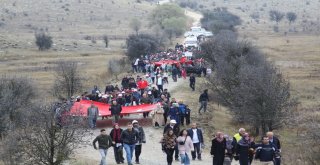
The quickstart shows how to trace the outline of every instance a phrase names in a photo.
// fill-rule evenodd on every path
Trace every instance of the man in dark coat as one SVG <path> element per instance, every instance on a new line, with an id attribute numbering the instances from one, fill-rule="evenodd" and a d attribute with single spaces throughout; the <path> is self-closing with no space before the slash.
<path id="1" fill-rule="evenodd" d="M 190 82 L 190 88 L 193 90 L 191 91 L 195 91 L 195 87 L 196 79 L 193 73 L 191 73 L 190 76 L 189 80 Z"/>
<path id="2" fill-rule="evenodd" d="M 276 137 L 274 136 L 273 132 L 267 132 L 267 135 L 271 144 L 273 144 L 276 148 L 277 149 L 276 152 L 278 153 L 276 157 L 275 158 L 275 165 L 281 165 L 281 157 L 279 153 L 281 153 L 281 147 L 280 140 Z"/>
<path id="3" fill-rule="evenodd" d="M 262 140 L 262 144 L 257 146 L 256 154 L 255 158 L 260 160 L 261 164 L 266 165 L 274 165 L 274 163 L 273 161 L 275 157 L 276 147 L 272 144 L 269 141 L 269 140 L 268 136 L 264 136 Z"/>
<path id="4" fill-rule="evenodd" d="M 203 107 L 203 111 L 206 112 L 207 106 L 207 104 L 209 100 L 208 91 L 206 88 L 203 93 L 200 95 L 199 100 L 199 101 L 201 105 L 199 109 L 199 114 L 201 114 L 201 111 Z"/>
<path id="5" fill-rule="evenodd" d="M 111 115 L 114 117 L 113 122 L 114 123 L 118 123 L 119 117 L 122 110 L 122 109 L 121 105 L 117 103 L 118 102 L 114 100 L 112 103 L 112 104 L 109 109 L 111 111 Z"/>
<path id="6" fill-rule="evenodd" d="M 137 142 L 135 146 L 135 162 L 136 164 L 140 164 L 139 158 L 142 150 L 142 143 L 146 143 L 146 137 L 144 132 L 143 127 L 140 126 L 137 120 L 135 120 L 131 123 L 133 124 L 133 129 L 138 132 L 138 138 Z"/>
<path id="7" fill-rule="evenodd" d="M 191 152 L 192 156 L 192 160 L 196 160 L 194 159 L 198 158 L 198 160 L 201 160 L 201 145 L 205 144 L 204 143 L 203 135 L 202 130 L 198 128 L 196 123 L 192 123 L 192 127 L 191 128 L 187 130 L 188 134 L 192 140 L 193 141 L 194 151 Z"/>
<path id="8" fill-rule="evenodd" d="M 213 157 L 213 165 L 223 165 L 224 163 L 225 154 L 226 148 L 226 140 L 221 132 L 218 132 L 217 131 L 216 136 L 212 141 L 211 151 L 210 152 Z"/>
<path id="9" fill-rule="evenodd" d="M 249 163 L 249 154 L 250 142 L 250 138 L 248 134 L 246 132 L 242 137 L 240 141 L 237 143 L 236 150 L 236 154 L 235 158 L 236 160 L 239 159 L 239 161 L 240 165 L 248 165 Z"/>
<path id="10" fill-rule="evenodd" d="M 139 137 L 138 136 L 138 132 L 133 129 L 133 126 L 131 122 L 130 121 L 127 125 L 127 129 L 123 131 L 120 138 L 123 143 L 124 148 L 126 152 L 126 156 L 128 164 L 129 165 L 133 165 L 132 162 L 133 153 L 135 149 L 135 145 L 138 141 Z"/>

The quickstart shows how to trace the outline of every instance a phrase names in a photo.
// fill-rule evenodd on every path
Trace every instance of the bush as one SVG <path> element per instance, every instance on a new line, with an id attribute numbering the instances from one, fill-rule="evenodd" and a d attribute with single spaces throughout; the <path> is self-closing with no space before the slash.
<path id="1" fill-rule="evenodd" d="M 131 35 L 126 39 L 127 51 L 126 55 L 131 59 L 139 58 L 142 55 L 150 54 L 151 53 L 155 53 L 158 49 L 160 45 L 158 41 L 155 37 L 148 34 L 140 34 L 136 35 Z"/>
<path id="2" fill-rule="evenodd" d="M 290 25 L 293 21 L 294 23 L 297 17 L 297 14 L 293 12 L 288 12 L 286 15 L 286 17 L 289 22 Z"/>
<path id="3" fill-rule="evenodd" d="M 207 11 L 203 12 L 203 18 L 201 19 L 201 23 L 203 27 L 213 32 L 213 33 L 217 33 L 221 30 L 230 30 L 234 31 L 235 30 L 234 27 L 241 24 L 241 21 L 239 17 L 231 13 L 225 8 L 217 8 L 212 11 Z"/>
<path id="4" fill-rule="evenodd" d="M 38 33 L 40 34 L 35 34 L 36 41 L 36 45 L 37 45 L 40 51 L 47 50 L 51 48 L 53 41 L 52 42 L 52 37 L 44 33 Z"/>
<path id="5" fill-rule="evenodd" d="M 269 13 L 270 19 L 271 21 L 275 21 L 277 24 L 282 20 L 285 15 L 285 14 L 279 11 L 275 10 L 271 10 Z"/>

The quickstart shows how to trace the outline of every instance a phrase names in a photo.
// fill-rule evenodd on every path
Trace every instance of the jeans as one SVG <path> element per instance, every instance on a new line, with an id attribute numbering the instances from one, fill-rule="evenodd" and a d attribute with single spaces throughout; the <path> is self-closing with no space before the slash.
<path id="1" fill-rule="evenodd" d="M 100 154 L 101 156 L 101 160 L 100 165 L 106 165 L 106 159 L 107 153 L 107 149 L 99 149 Z"/>
<path id="2" fill-rule="evenodd" d="M 171 149 L 166 149 L 167 161 L 167 162 L 169 165 L 172 164 L 173 160 L 173 156 L 174 152 L 175 149 L 173 148 L 169 148 Z"/>
<path id="3" fill-rule="evenodd" d="M 184 124 L 185 114 L 180 114 L 180 119 L 182 127 Z"/>
<path id="4" fill-rule="evenodd" d="M 176 144 L 174 149 L 175 151 L 175 159 L 178 159 L 179 157 L 179 155 L 178 144 Z"/>
<path id="5" fill-rule="evenodd" d="M 195 159 L 197 157 L 199 159 L 201 159 L 201 146 L 200 142 L 198 143 L 193 143 L 194 149 L 195 150 L 191 152 L 192 156 L 192 159 Z"/>
<path id="6" fill-rule="evenodd" d="M 95 128 L 96 126 L 96 120 L 98 120 L 94 117 L 88 117 L 89 127 L 91 128 Z"/>
<path id="7" fill-rule="evenodd" d="M 187 113 L 185 117 L 186 119 L 186 125 L 189 125 L 191 121 L 190 120 L 190 112 L 188 115 Z"/>
<path id="8" fill-rule="evenodd" d="M 123 153 L 123 146 L 116 147 L 115 145 L 114 150 L 115 159 L 117 163 L 124 162 Z"/>
<path id="9" fill-rule="evenodd" d="M 135 161 L 138 162 L 139 162 L 139 158 L 142 150 L 142 144 L 138 145 L 135 145 Z"/>
<path id="10" fill-rule="evenodd" d="M 201 105 L 199 109 L 199 114 L 201 111 L 203 107 L 204 111 L 205 112 L 206 112 L 207 106 L 207 101 L 201 101 Z"/>
<path id="11" fill-rule="evenodd" d="M 181 164 L 186 165 L 190 165 L 190 161 L 189 157 L 187 153 L 183 154 L 180 154 L 181 160 Z"/>
<path id="12" fill-rule="evenodd" d="M 163 92 L 163 85 L 157 85 L 159 92 Z"/>
<path id="13" fill-rule="evenodd" d="M 128 164 L 129 165 L 133 164 L 132 163 L 133 151 L 134 153 L 135 148 L 135 144 L 123 144 L 124 146 L 124 148 L 126 152 L 126 156 Z"/>

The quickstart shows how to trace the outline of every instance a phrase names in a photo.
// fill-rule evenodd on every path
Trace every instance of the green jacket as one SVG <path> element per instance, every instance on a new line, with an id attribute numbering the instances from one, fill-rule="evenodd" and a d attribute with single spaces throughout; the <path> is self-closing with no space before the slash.
<path id="1" fill-rule="evenodd" d="M 94 139 L 93 144 L 93 145 L 96 150 L 96 146 L 95 144 L 98 140 L 99 149 L 107 149 L 112 146 L 112 140 L 110 136 L 108 135 L 100 135 L 98 136 Z"/>

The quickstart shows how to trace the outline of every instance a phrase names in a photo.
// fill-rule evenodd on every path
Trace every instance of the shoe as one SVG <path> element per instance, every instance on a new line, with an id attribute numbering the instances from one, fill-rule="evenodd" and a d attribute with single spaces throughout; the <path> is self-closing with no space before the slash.
<path id="1" fill-rule="evenodd" d="M 175 158 L 175 161 L 179 161 L 179 158 Z"/>
<path id="2" fill-rule="evenodd" d="M 140 164 L 140 162 L 138 161 L 135 162 L 136 164 Z"/>
<path id="3" fill-rule="evenodd" d="M 200 161 L 202 161 L 202 159 L 200 158 L 197 159 Z"/>
<path id="4" fill-rule="evenodd" d="M 195 159 L 196 158 L 192 158 L 193 162 Z"/>

